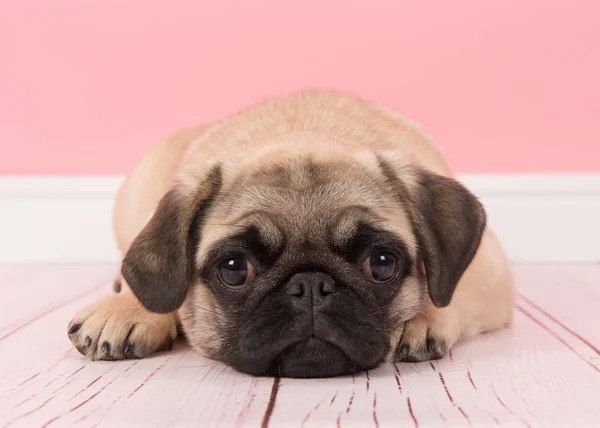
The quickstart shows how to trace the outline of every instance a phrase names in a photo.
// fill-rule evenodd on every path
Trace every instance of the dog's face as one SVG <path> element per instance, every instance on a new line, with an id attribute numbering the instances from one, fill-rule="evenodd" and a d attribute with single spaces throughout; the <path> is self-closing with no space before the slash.
<path id="1" fill-rule="evenodd" d="M 416 315 L 428 297 L 438 306 L 447 306 L 460 277 L 475 254 L 485 226 L 485 214 L 479 202 L 457 182 L 417 169 L 394 157 L 365 153 L 356 156 L 322 155 L 266 156 L 247 162 L 231 161 L 200 168 L 192 164 L 162 200 L 151 220 L 132 245 L 123 263 L 123 276 L 143 305 L 154 312 L 169 312 L 181 307 L 182 323 L 191 345 L 207 356 L 222 361 L 243 372 L 259 375 L 302 377 L 334 376 L 372 368 L 382 362 L 395 346 L 393 332 L 407 320 Z"/>

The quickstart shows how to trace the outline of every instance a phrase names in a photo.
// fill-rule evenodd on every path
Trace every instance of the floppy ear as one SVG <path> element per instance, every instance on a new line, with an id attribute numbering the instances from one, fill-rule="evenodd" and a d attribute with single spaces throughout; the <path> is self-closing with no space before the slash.
<path id="1" fill-rule="evenodd" d="M 443 307 L 449 304 L 460 279 L 475 255 L 480 244 L 487 220 L 485 210 L 477 198 L 456 180 L 425 171 L 419 171 L 417 194 L 413 195 L 416 214 L 415 221 L 417 235 L 422 252 L 428 283 L 429 296 L 436 307 Z"/>
<path id="2" fill-rule="evenodd" d="M 448 305 L 463 274 L 470 264 L 478 249 L 487 223 L 486 212 L 479 200 L 467 189 L 457 181 L 419 168 L 411 167 L 410 182 L 405 184 L 395 173 L 391 165 L 380 158 L 380 165 L 388 181 L 394 181 L 393 185 L 399 189 L 399 197 L 406 201 L 414 232 L 421 250 L 427 278 L 429 296 L 435 306 L 444 307 Z"/>
<path id="3" fill-rule="evenodd" d="M 151 312 L 166 313 L 177 310 L 183 303 L 195 273 L 194 260 L 195 249 L 199 240 L 200 229 L 207 211 L 218 193 L 221 183 L 221 168 L 217 165 L 211 169 L 205 178 L 199 182 L 197 188 L 192 192 L 182 192 L 178 185 L 173 186 L 163 197 L 150 220 L 134 240 L 126 254 L 122 264 L 122 273 L 125 280 L 142 305 Z"/>

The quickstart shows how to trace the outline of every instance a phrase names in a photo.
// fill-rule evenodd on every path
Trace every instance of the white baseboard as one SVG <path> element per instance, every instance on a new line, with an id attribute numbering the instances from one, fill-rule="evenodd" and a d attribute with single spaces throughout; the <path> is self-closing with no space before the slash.
<path id="1" fill-rule="evenodd" d="M 122 178 L 118 176 L 103 176 L 99 177 L 81 176 L 66 177 L 0 176 L 0 262 L 115 262 L 119 257 L 112 231 L 112 210 L 114 198 Z M 459 177 L 462 182 L 481 198 L 488 211 L 490 224 L 499 236 L 511 259 L 516 262 L 600 262 L 600 174 L 570 175 L 467 175 Z"/>

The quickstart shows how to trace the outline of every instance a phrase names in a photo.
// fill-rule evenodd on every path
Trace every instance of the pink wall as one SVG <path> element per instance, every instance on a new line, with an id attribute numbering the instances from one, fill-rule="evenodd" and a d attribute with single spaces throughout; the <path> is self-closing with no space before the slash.
<path id="1" fill-rule="evenodd" d="M 150 143 L 183 125 L 219 118 L 262 97 L 310 85 L 348 90 L 397 108 L 422 124 L 440 143 L 461 173 L 566 172 L 600 172 L 600 2 L 595 0 L 420 0 L 297 0 L 214 0 L 162 1 L 140 0 L 0 0 L 0 173 L 97 174 L 126 172 Z"/>

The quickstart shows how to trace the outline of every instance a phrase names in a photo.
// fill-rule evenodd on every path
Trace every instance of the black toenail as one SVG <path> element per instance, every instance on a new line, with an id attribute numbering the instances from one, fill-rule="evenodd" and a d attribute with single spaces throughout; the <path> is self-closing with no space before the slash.
<path id="1" fill-rule="evenodd" d="M 431 352 L 435 351 L 437 343 L 437 342 L 434 338 L 430 337 L 429 336 L 426 340 L 427 351 Z"/>
<path id="2" fill-rule="evenodd" d="M 91 346 L 92 340 L 90 336 L 87 336 L 85 340 L 85 341 L 84 345 L 86 349 L 87 348 Z"/>
<path id="3" fill-rule="evenodd" d="M 134 344 L 130 342 L 127 342 L 124 348 L 124 354 L 125 358 L 129 359 L 133 359 L 136 358 L 134 351 Z"/>
<path id="4" fill-rule="evenodd" d="M 69 335 L 77 333 L 80 329 L 82 325 L 81 323 L 76 323 L 78 324 L 74 324 L 69 328 L 68 333 Z"/>
<path id="5" fill-rule="evenodd" d="M 166 349 L 167 351 L 171 351 L 173 348 L 174 343 L 174 339 L 170 337 L 167 340 L 166 345 Z"/>
<path id="6" fill-rule="evenodd" d="M 79 345 L 76 345 L 75 347 L 79 353 L 83 355 L 83 356 L 87 356 L 86 355 L 87 348 L 83 347 Z"/>
<path id="7" fill-rule="evenodd" d="M 109 344 L 110 343 L 106 341 L 102 343 L 101 350 L 103 354 L 109 355 L 111 350 L 111 345 Z"/>

